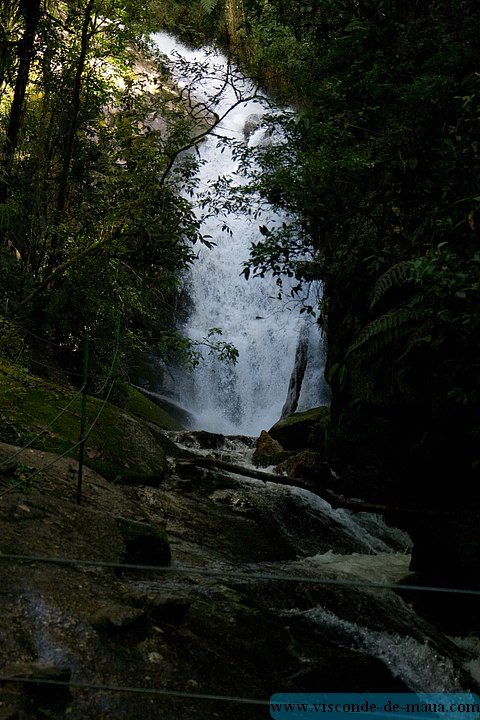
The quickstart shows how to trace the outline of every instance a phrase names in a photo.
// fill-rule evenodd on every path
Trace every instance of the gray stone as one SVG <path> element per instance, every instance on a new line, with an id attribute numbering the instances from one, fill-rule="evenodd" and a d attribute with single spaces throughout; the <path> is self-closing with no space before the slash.
<path id="1" fill-rule="evenodd" d="M 126 549 L 124 561 L 127 564 L 149 565 L 156 566 L 165 566 L 171 564 L 171 552 L 166 533 L 165 528 L 148 523 L 140 522 L 124 518 L 118 518 L 117 524 L 122 534 Z"/>
<path id="2" fill-rule="evenodd" d="M 243 131 L 245 139 L 248 140 L 251 135 L 257 130 L 260 124 L 261 118 L 259 114 L 253 113 L 246 118 Z"/>
<path id="3" fill-rule="evenodd" d="M 308 355 L 308 336 L 305 334 L 301 334 L 298 341 L 293 369 L 290 380 L 286 400 L 281 413 L 281 418 L 287 417 L 295 412 L 297 408 L 304 377 L 307 365 Z"/>
<path id="4" fill-rule="evenodd" d="M 142 637 L 148 624 L 147 618 L 143 610 L 125 605 L 117 604 L 113 603 L 100 608 L 91 616 L 90 621 L 92 625 L 99 633 L 115 639 L 123 638 L 126 639 L 131 636 L 135 636 L 136 640 Z"/>

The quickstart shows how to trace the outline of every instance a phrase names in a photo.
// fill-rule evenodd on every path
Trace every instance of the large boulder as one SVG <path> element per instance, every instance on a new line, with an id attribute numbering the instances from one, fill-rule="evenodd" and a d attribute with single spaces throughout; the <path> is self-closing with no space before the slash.
<path id="1" fill-rule="evenodd" d="M 267 432 L 263 430 L 257 440 L 255 450 L 252 457 L 253 465 L 265 467 L 273 465 L 276 465 L 286 459 L 291 453 L 285 450 L 280 443 L 276 440 Z"/>
<path id="2" fill-rule="evenodd" d="M 192 417 L 190 413 L 172 399 L 166 395 L 151 391 L 140 386 L 136 386 L 129 390 L 131 395 L 133 390 L 142 393 L 150 402 L 157 406 L 161 410 L 163 417 L 159 424 L 167 430 L 184 430 L 192 425 Z M 156 417 L 156 422 L 160 421 Z"/>
<path id="3" fill-rule="evenodd" d="M 253 113 L 246 118 L 243 130 L 244 136 L 247 141 L 250 137 L 259 127 L 261 123 L 261 117 L 259 114 Z"/>
<path id="4" fill-rule="evenodd" d="M 285 472 L 287 476 L 293 480 L 303 480 L 307 489 L 318 490 L 327 484 L 331 484 L 332 475 L 330 469 L 323 459 L 323 455 L 310 449 L 307 449 L 294 454 L 276 466 L 276 471 Z"/>
<path id="5" fill-rule="evenodd" d="M 309 448 L 324 455 L 325 439 L 325 432 L 329 417 L 329 408 L 326 406 L 310 409 L 310 410 L 293 414 L 280 420 L 268 431 L 270 436 L 279 442 L 285 450 L 298 451 Z"/>
<path id="6" fill-rule="evenodd" d="M 133 564 L 155 566 L 168 566 L 171 562 L 171 552 L 165 529 L 147 522 L 139 522 L 122 517 L 117 519 L 117 524 L 121 532 L 125 545 L 124 563 L 129 564 Z"/>

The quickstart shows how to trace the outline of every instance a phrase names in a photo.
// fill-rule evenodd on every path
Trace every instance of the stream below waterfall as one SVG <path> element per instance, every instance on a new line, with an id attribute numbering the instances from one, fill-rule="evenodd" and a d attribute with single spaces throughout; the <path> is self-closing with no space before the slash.
<path id="1" fill-rule="evenodd" d="M 200 342 L 212 328 L 221 328 L 223 341 L 234 344 L 239 353 L 237 365 L 229 365 L 207 352 L 197 368 L 190 372 L 177 368 L 173 370 L 175 399 L 192 414 L 192 427 L 227 434 L 258 435 L 262 429 L 269 429 L 280 417 L 294 366 L 297 347 L 301 338 L 308 346 L 307 368 L 300 393 L 298 411 L 326 403 L 328 397 L 323 375 L 322 335 L 314 321 L 300 314 L 298 303 L 278 298 L 279 289 L 274 278 L 250 278 L 247 282 L 241 273 L 252 243 L 261 240 L 260 225 L 276 226 L 288 219 L 263 206 L 257 208 L 252 207 L 252 213 L 214 211 L 203 222 L 201 231 L 215 243 L 213 248 L 201 247 L 192 268 L 183 278 L 184 291 L 188 297 L 188 317 L 180 328 L 183 335 Z M 238 172 L 238 162 L 230 146 L 218 138 L 219 133 L 225 138 L 247 144 L 262 143 L 266 132 L 261 127 L 261 116 L 269 110 L 268 101 L 256 98 L 240 103 L 239 98 L 255 96 L 255 89 L 236 68 L 232 70 L 224 56 L 210 49 L 192 51 L 164 32 L 153 36 L 158 48 L 172 60 L 172 73 L 180 87 L 188 84 L 190 97 L 205 103 L 221 117 L 228 111 L 213 136 L 208 136 L 198 147 L 201 163 L 198 179 L 196 203 L 200 204 L 203 193 L 211 191 L 218 178 L 229 177 L 239 184 L 245 181 Z M 204 69 L 203 77 L 192 82 L 184 65 L 178 66 L 178 56 L 190 63 L 201 63 Z"/>
<path id="2" fill-rule="evenodd" d="M 174 569 L 187 566 L 201 571 L 196 577 L 170 575 L 162 580 L 161 592 L 188 603 L 203 616 L 221 664 L 237 664 L 238 687 L 245 694 L 244 677 L 259 694 L 279 681 L 282 686 L 277 692 L 478 692 L 480 677 L 480 644 L 477 638 L 449 637 L 418 614 L 411 605 L 412 593 L 395 591 L 395 585 L 408 577 L 411 543 L 407 533 L 387 525 L 379 515 L 334 509 L 318 495 L 300 488 L 199 467 L 180 460 L 173 464 L 167 482 L 159 489 L 144 488 L 143 500 L 152 513 L 167 519 Z M 170 433 L 171 439 L 195 457 L 219 458 L 250 469 L 254 440 L 242 437 L 225 437 L 202 432 Z M 153 593 L 158 585 L 147 580 L 142 591 Z M 277 664 L 291 668 L 279 680 Z M 225 682 L 226 665 L 220 673 L 214 660 L 212 678 L 218 671 Z M 235 717 L 268 717 L 252 711 Z"/>
<path id="3" fill-rule="evenodd" d="M 276 691 L 321 692 L 478 692 L 480 681 L 480 641 L 475 637 L 449 637 L 414 610 L 411 592 L 397 592 L 391 587 L 409 577 L 411 541 L 403 531 L 387 526 L 380 516 L 333 509 L 325 500 L 308 490 L 209 469 L 192 468 L 176 463 L 162 488 L 143 490 L 143 501 L 153 515 L 166 519 L 175 564 L 214 571 L 213 576 L 169 576 L 162 580 L 162 592 L 188 603 L 192 617 L 201 617 L 214 651 L 210 675 L 215 689 L 222 693 L 236 673 L 238 681 L 231 692 L 260 696 L 279 682 Z M 205 221 L 204 230 L 217 243 L 213 249 L 201 248 L 191 272 L 183 279 L 192 309 L 180 330 L 197 341 L 213 327 L 221 327 L 225 341 L 234 343 L 240 354 L 235 368 L 208 356 L 191 375 L 179 369 L 173 370 L 177 401 L 194 415 L 192 426 L 203 431 L 172 434 L 174 441 L 194 454 L 225 459 L 249 467 L 255 437 L 278 421 L 285 400 L 300 337 L 308 335 L 308 365 L 299 401 L 299 410 L 328 403 L 328 391 L 324 383 L 322 339 L 317 326 L 278 299 L 274 278 L 244 280 L 241 271 L 252 242 L 258 242 L 260 223 L 281 223 L 284 219 L 265 207 L 257 218 L 233 212 L 227 217 L 212 215 Z M 209 75 L 192 88 L 193 96 L 205 102 L 218 92 L 227 59 L 215 52 L 190 50 L 165 33 L 154 36 L 159 49 L 171 58 L 178 52 L 188 61 L 206 63 Z M 215 137 L 207 137 L 199 149 L 202 158 L 198 186 L 199 197 L 223 175 L 242 183 L 232 150 Z M 269 107 L 256 100 L 237 104 L 221 123 L 222 134 L 244 143 L 264 142 L 260 119 Z M 216 101 L 219 115 L 239 98 L 227 83 Z M 266 712 L 236 707 L 235 717 L 266 717 Z M 159 586 L 147 580 L 142 591 L 155 594 Z M 188 80 L 173 70 L 180 85 Z M 247 80 L 239 92 L 251 92 Z M 387 584 L 385 589 L 361 584 Z"/>
<path id="4" fill-rule="evenodd" d="M 174 369 L 177 402 L 193 413 L 195 430 L 173 432 L 121 410 L 109 431 L 126 450 L 114 482 L 85 467 L 82 502 L 75 502 L 73 460 L 28 447 L 21 449 L 0 442 L 0 460 L 16 458 L 22 467 L 38 466 L 24 489 L 15 484 L 3 490 L 0 517 L 2 566 L 0 632 L 0 720 L 114 720 L 264 720 L 270 716 L 269 699 L 276 693 L 465 693 L 475 701 L 480 689 L 480 644 L 478 620 L 469 634 L 447 632 L 419 610 L 413 598 L 427 589 L 409 586 L 411 539 L 404 531 L 388 525 L 380 515 L 334 508 L 320 496 L 271 471 L 261 477 L 252 460 L 257 436 L 276 422 L 285 401 L 299 338 L 309 335 L 309 367 L 301 390 L 300 409 L 327 403 L 322 378 L 322 343 L 316 327 L 276 300 L 276 289 L 266 279 L 245 281 L 239 274 L 250 244 L 258 234 L 258 224 L 243 216 L 227 218 L 233 235 L 221 232 L 222 218 L 210 217 L 205 232 L 215 237 L 216 248 L 202 248 L 190 276 L 183 278 L 193 307 L 183 329 L 193 340 L 203 338 L 211 327 L 222 327 L 224 339 L 239 348 L 239 362 L 233 369 L 208 356 L 191 375 Z M 237 172 L 227 146 L 221 153 L 211 137 L 201 145 L 204 159 L 199 182 L 206 188 L 221 174 Z M 222 131 L 243 138 L 246 118 L 265 109 L 240 103 L 226 118 Z M 165 52 L 191 52 L 163 33 L 156 41 Z M 478 619 L 478 598 L 470 595 L 469 614 Z M 101 443 L 86 448 L 103 463 Z M 216 54 L 214 63 L 221 66 L 224 60 Z"/>
<path id="5" fill-rule="evenodd" d="M 276 693 L 467 693 L 477 693 L 480 686 L 480 640 L 474 635 L 447 634 L 415 609 L 412 603 L 416 590 L 398 587 L 408 574 L 411 543 L 406 533 L 388 525 L 378 515 L 334 509 L 317 494 L 268 477 L 263 480 L 241 474 L 252 470 L 254 439 L 191 431 L 167 433 L 171 451 L 165 474 L 150 484 L 121 485 L 86 471 L 82 504 L 75 505 L 70 474 L 52 470 L 26 493 L 8 493 L 0 506 L 2 547 L 22 555 L 73 558 L 73 565 L 28 562 L 2 565 L 0 634 L 3 675 L 26 677 L 39 670 L 44 678 L 71 676 L 71 686 L 60 699 L 53 684 L 51 692 L 32 685 L 0 684 L 0 718 L 7 720 L 50 718 L 54 720 L 185 720 L 264 720 L 269 717 L 269 698 Z M 151 542 L 165 529 L 172 560 L 158 557 L 159 547 Z M 141 558 L 135 556 L 136 567 L 120 565 L 140 550 L 137 533 L 149 529 Z M 228 462 L 243 473 L 220 470 L 216 460 Z M 44 452 L 35 461 L 44 466 Z"/>

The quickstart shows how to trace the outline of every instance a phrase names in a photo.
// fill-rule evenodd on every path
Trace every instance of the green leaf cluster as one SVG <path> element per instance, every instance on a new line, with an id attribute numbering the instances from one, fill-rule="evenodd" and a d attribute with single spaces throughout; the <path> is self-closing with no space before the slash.
<path id="1" fill-rule="evenodd" d="M 278 277 L 294 275 L 303 285 L 320 276 L 324 289 L 320 318 L 327 335 L 329 376 L 332 383 L 332 416 L 347 447 L 349 433 L 362 435 L 362 462 L 378 463 L 378 435 L 373 421 L 371 435 L 365 436 L 365 414 L 358 413 L 358 426 L 344 420 L 360 406 L 373 408 L 379 423 L 387 427 L 407 426 L 392 452 L 402 460 L 395 471 L 386 455 L 382 462 L 398 475 L 411 457 L 447 472 L 459 467 L 464 478 L 471 478 L 472 467 L 478 467 L 478 429 L 480 425 L 480 308 L 478 304 L 479 210 L 480 206 L 478 121 L 480 114 L 479 36 L 480 20 L 474 1 L 431 2 L 319 0 L 309 3 L 251 0 L 245 5 L 246 40 L 242 57 L 254 73 L 276 93 L 296 104 L 296 114 L 276 118 L 283 129 L 284 142 L 268 143 L 252 151 L 263 172 L 251 177 L 251 189 L 293 217 L 288 231 L 260 232 L 244 275 L 272 273 Z"/>
<path id="2" fill-rule="evenodd" d="M 152 328 L 171 329 L 180 275 L 195 258 L 193 246 L 202 241 L 198 216 L 187 198 L 195 181 L 198 160 L 193 154 L 181 153 L 191 145 L 194 121 L 188 117 L 183 99 L 175 91 L 161 55 L 150 45 L 147 34 L 156 27 L 158 11 L 155 3 L 121 3 L 116 0 L 93 0 L 34 3 L 26 14 L 16 1 L 2 6 L 1 32 L 5 34 L 0 63 L 0 350 L 40 371 L 59 366 L 74 380 L 81 375 L 83 337 L 87 331 L 97 344 L 92 375 L 103 378 L 117 343 L 117 319 L 121 316 L 121 358 Z M 28 40 L 28 58 L 21 54 Z"/>

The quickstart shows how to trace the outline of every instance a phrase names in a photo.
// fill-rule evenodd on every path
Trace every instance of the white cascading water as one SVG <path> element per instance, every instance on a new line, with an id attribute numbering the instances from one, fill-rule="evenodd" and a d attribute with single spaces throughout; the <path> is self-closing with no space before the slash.
<path id="1" fill-rule="evenodd" d="M 194 427 L 225 434 L 258 435 L 262 429 L 267 430 L 280 418 L 294 365 L 297 346 L 301 332 L 308 335 L 308 362 L 297 409 L 303 410 L 328 402 L 323 378 L 322 341 L 318 325 L 299 314 L 299 308 L 278 299 L 278 287 L 273 278 L 254 278 L 247 281 L 241 273 L 252 243 L 261 240 L 259 226 L 266 223 L 270 228 L 284 219 L 273 211 L 264 211 L 254 219 L 250 216 L 233 212 L 226 216 L 209 217 L 202 225 L 202 232 L 210 236 L 217 245 L 211 249 L 202 247 L 198 253 L 198 259 L 184 281 L 190 304 L 189 318 L 181 329 L 183 334 L 195 341 L 201 341 L 211 328 L 221 328 L 221 340 L 233 344 L 239 353 L 237 365 L 230 365 L 205 352 L 203 360 L 192 373 L 175 371 L 176 399 L 192 413 Z M 216 53 L 190 50 L 166 33 L 158 33 L 153 37 L 161 52 L 174 59 L 177 53 L 190 62 L 208 63 L 211 70 L 191 92 L 197 100 L 208 102 L 218 93 L 227 64 L 227 59 Z M 212 187 L 219 177 L 231 176 L 237 184 L 243 182 L 229 146 L 219 147 L 218 137 L 205 138 L 198 148 L 204 162 L 199 172 L 198 195 Z M 267 109 L 267 104 L 254 100 L 236 105 L 221 123 L 221 134 L 235 140 L 245 141 L 245 121 L 253 115 L 261 116 Z M 232 85 L 226 85 L 215 108 L 219 116 L 239 101 Z M 251 134 L 248 143 L 261 142 L 261 131 Z M 252 93 L 246 81 L 241 79 L 243 97 Z M 188 83 L 189 79 L 180 77 L 174 67 L 178 83 Z M 221 230 L 225 223 L 231 229 L 231 235 Z"/>
<path id="2" fill-rule="evenodd" d="M 460 692 L 479 678 L 478 641 L 474 638 L 447 638 L 416 613 L 409 599 L 377 584 L 397 584 L 409 575 L 411 540 L 403 531 L 388 526 L 380 516 L 335 509 L 320 497 L 304 489 L 229 474 L 229 479 L 208 492 L 208 502 L 258 523 L 291 549 L 293 558 L 231 562 L 215 523 L 209 524 L 216 513 L 203 512 L 206 497 L 202 495 L 202 520 L 198 524 L 195 492 L 181 493 L 182 505 L 175 499 L 171 507 L 173 536 L 177 527 L 176 558 L 182 549 L 189 561 L 229 573 L 233 570 L 248 576 L 241 591 L 247 593 L 268 576 L 264 587 L 271 609 L 290 623 L 300 619 L 319 631 L 318 640 L 378 660 L 412 692 Z M 309 334 L 309 361 L 298 408 L 325 404 L 328 398 L 324 382 L 320 333 L 314 322 L 309 325 L 294 307 L 290 310 L 276 299 L 278 288 L 272 279 L 244 279 L 240 274 L 251 244 L 260 240 L 259 224 L 270 226 L 284 219 L 269 210 L 260 219 L 231 214 L 226 220 L 233 234 L 222 233 L 223 216 L 209 219 L 202 228 L 218 245 L 212 250 L 201 247 L 199 258 L 185 281 L 192 308 L 187 324 L 181 329 L 194 340 L 201 340 L 212 327 L 222 327 L 224 340 L 235 344 L 240 354 L 238 365 L 229 367 L 208 356 L 191 378 L 176 377 L 176 385 L 182 387 L 178 400 L 195 414 L 195 427 L 228 435 L 256 435 L 273 424 L 282 412 L 301 334 Z M 213 185 L 219 176 L 229 175 L 240 184 L 237 166 L 228 147 L 217 145 L 217 137 L 208 137 L 199 149 L 205 162 L 200 172 L 198 192 Z M 170 435 L 175 442 L 199 455 L 212 453 L 246 467 L 251 463 L 251 443 L 245 438 L 225 437 L 217 450 L 202 447 L 201 434 L 183 432 Z M 266 110 L 259 102 L 238 105 L 221 124 L 221 133 L 245 142 L 245 120 L 253 114 L 260 115 Z M 174 574 L 161 579 L 161 591 L 184 597 L 212 592 L 212 578 L 193 580 Z M 168 56 L 177 51 L 188 60 L 224 65 L 225 58 L 190 51 L 166 34 L 155 36 L 160 50 Z M 197 98 L 204 102 L 219 89 L 218 71 L 213 69 L 195 90 Z M 274 583 L 277 574 L 332 580 L 329 586 Z M 172 488 L 147 490 L 158 495 L 163 518 L 165 503 L 172 502 Z M 219 114 L 237 100 L 226 86 Z M 261 142 L 261 130 L 249 137 L 249 142 Z M 188 506 L 193 500 L 193 516 L 188 515 Z M 227 523 L 224 534 L 231 535 Z M 306 657 L 303 670 L 311 661 Z M 187 548 L 181 543 L 188 537 Z"/>

